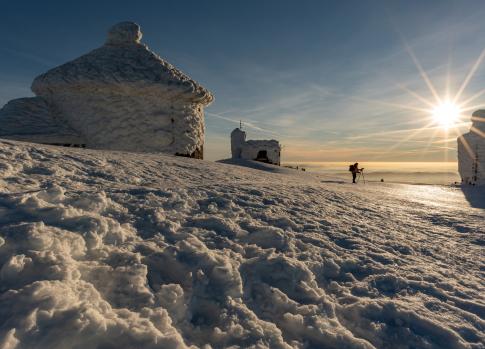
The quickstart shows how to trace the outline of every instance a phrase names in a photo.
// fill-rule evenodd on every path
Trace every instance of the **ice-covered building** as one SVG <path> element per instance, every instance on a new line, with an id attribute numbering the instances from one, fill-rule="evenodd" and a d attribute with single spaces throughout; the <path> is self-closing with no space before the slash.
<path id="1" fill-rule="evenodd" d="M 470 131 L 458 138 L 458 163 L 459 171 L 463 184 L 478 185 L 485 185 L 485 110 L 477 110 L 472 115 L 472 125 Z"/>
<path id="2" fill-rule="evenodd" d="M 233 159 L 241 159 L 261 161 L 277 165 L 280 165 L 281 147 L 277 140 L 246 140 L 246 133 L 239 128 L 235 128 L 231 133 L 231 150 Z"/>
<path id="3" fill-rule="evenodd" d="M 132 22 L 123 22 L 111 27 L 104 45 L 74 60 L 57 67 L 35 78 L 31 88 L 37 97 L 12 100 L 0 110 L 0 137 L 48 144 L 80 146 L 91 148 L 148 152 L 162 152 L 198 158 L 203 158 L 204 132 L 204 119 L 203 108 L 213 100 L 212 94 L 196 82 L 151 51 L 140 42 L 142 34 L 138 25 Z"/>

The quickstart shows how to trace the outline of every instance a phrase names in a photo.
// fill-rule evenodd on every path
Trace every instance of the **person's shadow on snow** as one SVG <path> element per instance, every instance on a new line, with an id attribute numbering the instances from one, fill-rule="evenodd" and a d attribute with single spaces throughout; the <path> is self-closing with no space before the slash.
<path id="1" fill-rule="evenodd" d="M 472 207 L 485 209 L 485 186 L 480 187 L 472 186 L 462 186 L 461 188 L 463 192 L 465 197 Z"/>

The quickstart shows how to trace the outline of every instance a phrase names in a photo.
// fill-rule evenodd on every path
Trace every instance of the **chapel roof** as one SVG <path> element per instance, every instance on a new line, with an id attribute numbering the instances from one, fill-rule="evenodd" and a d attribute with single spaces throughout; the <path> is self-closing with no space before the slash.
<path id="1" fill-rule="evenodd" d="M 104 45 L 78 58 L 54 68 L 36 78 L 32 85 L 32 91 L 38 95 L 44 95 L 58 90 L 63 91 L 70 86 L 93 88 L 102 85 L 122 85 L 126 87 L 141 88 L 145 87 L 160 88 L 161 92 L 170 91 L 181 97 L 207 104 L 213 100 L 212 94 L 202 86 L 153 52 L 145 45 L 140 42 L 142 35 L 140 26 L 133 22 L 121 22 L 112 27 L 108 33 L 107 39 Z"/>

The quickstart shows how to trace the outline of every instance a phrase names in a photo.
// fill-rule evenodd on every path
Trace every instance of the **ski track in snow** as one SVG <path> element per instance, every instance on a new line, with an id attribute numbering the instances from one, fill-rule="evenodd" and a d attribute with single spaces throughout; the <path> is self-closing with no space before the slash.
<path id="1" fill-rule="evenodd" d="M 358 186 L 326 180 L 324 176 L 282 169 L 280 173 L 270 173 L 242 167 L 155 154 L 141 154 L 61 148 L 6 141 L 0 143 L 0 348 L 230 348 L 485 348 L 484 209 L 470 207 L 459 188 L 372 183 Z"/>

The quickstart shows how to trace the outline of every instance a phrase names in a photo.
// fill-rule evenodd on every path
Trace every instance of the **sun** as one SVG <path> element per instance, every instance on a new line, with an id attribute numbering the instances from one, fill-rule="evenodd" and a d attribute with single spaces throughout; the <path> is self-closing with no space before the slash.
<path id="1" fill-rule="evenodd" d="M 450 128 L 456 124 L 459 118 L 460 114 L 460 107 L 452 102 L 446 101 L 434 107 L 432 114 L 434 121 L 446 129 Z"/>

